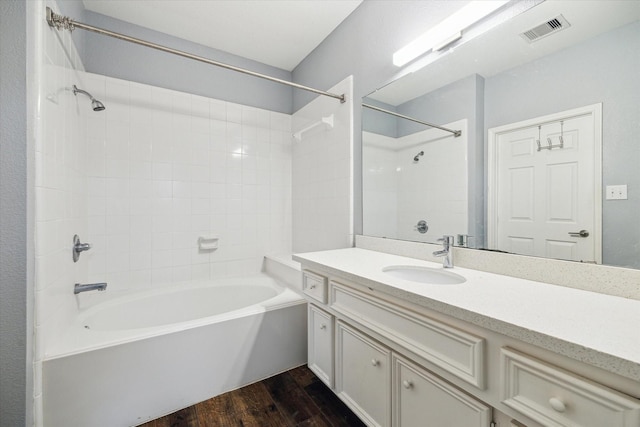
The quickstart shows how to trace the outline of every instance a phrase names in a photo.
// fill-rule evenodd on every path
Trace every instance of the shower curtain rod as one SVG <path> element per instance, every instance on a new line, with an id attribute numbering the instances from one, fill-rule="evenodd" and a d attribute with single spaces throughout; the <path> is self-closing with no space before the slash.
<path id="1" fill-rule="evenodd" d="M 443 127 L 426 122 L 421 121 L 408 116 L 403 115 L 398 113 L 375 106 L 369 104 L 363 103 L 362 106 L 371 109 L 389 114 L 398 117 L 405 119 L 424 125 L 446 131 L 452 133 L 454 137 L 458 137 L 462 134 L 460 130 L 453 130 Z"/>
<path id="2" fill-rule="evenodd" d="M 158 50 L 220 67 L 289 86 L 337 99 L 344 103 L 346 99 L 344 94 L 339 95 L 298 84 L 263 74 L 219 62 L 178 50 L 104 29 L 96 27 L 73 20 L 68 17 L 54 13 L 48 6 L 46 9 L 46 19 L 49 26 L 54 27 L 59 30 L 64 29 L 72 31 L 76 28 L 82 29 L 105 35 Z"/>

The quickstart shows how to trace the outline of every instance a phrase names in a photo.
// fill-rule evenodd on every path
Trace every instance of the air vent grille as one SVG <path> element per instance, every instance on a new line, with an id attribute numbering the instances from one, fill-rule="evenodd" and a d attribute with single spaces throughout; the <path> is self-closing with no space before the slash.
<path id="1" fill-rule="evenodd" d="M 520 34 L 525 40 L 531 43 L 552 34 L 565 29 L 571 26 L 563 15 L 560 15 L 544 23 L 524 32 Z"/>

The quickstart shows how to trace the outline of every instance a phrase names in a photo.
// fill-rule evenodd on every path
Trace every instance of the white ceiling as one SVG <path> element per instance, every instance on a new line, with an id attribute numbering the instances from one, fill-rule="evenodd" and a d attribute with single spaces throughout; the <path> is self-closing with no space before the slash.
<path id="1" fill-rule="evenodd" d="M 360 4 L 363 0 L 126 0 L 82 0 L 86 9 L 98 13 L 227 52 L 286 70 L 291 71 L 312 51 Z"/>

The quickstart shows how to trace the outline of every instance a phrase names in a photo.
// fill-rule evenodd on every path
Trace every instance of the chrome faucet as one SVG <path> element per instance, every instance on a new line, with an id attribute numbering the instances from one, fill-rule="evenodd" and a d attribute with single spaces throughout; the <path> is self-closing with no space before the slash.
<path id="1" fill-rule="evenodd" d="M 443 257 L 443 268 L 453 268 L 453 253 L 452 248 L 454 244 L 454 236 L 448 235 L 444 235 L 443 238 L 438 239 L 438 242 L 442 242 L 443 246 L 443 250 L 435 251 L 433 252 L 433 256 L 439 257 Z"/>
<path id="2" fill-rule="evenodd" d="M 106 290 L 107 284 L 108 283 L 100 283 L 84 284 L 76 283 L 74 287 L 74 294 L 78 294 L 82 292 L 90 291 L 95 290 L 103 291 Z"/>

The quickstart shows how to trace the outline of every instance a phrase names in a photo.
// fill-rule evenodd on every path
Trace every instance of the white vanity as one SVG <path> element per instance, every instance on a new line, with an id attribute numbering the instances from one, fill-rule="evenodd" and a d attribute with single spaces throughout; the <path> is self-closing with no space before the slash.
<path id="1" fill-rule="evenodd" d="M 303 268 L 303 290 L 308 300 L 308 365 L 366 424 L 373 426 L 421 426 L 484 427 L 537 426 L 640 427 L 640 301 L 458 267 L 451 270 L 466 279 L 465 283 L 438 285 L 398 279 L 382 271 L 383 267 L 403 265 L 440 268 L 441 264 L 359 248 L 351 248 L 295 255 Z"/>

